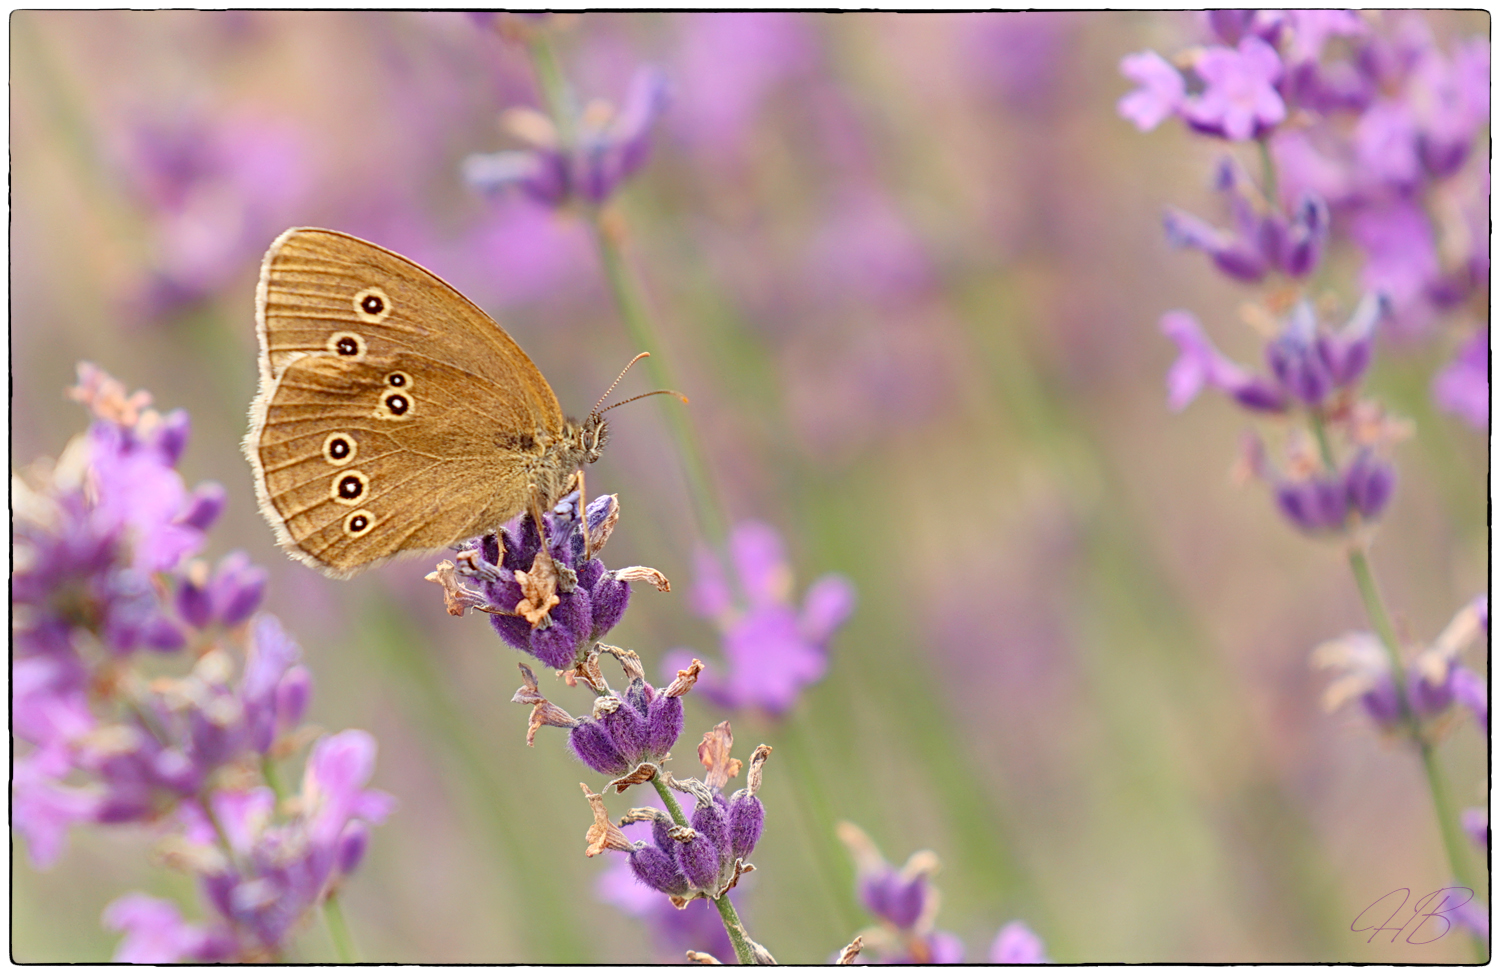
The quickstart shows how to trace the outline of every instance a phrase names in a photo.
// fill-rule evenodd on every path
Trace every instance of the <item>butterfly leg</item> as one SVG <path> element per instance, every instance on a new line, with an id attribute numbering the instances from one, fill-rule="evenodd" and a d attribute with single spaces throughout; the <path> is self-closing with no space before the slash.
<path id="1" fill-rule="evenodd" d="M 587 511 L 587 501 L 585 483 L 585 472 L 580 469 L 576 475 L 578 481 L 579 505 L 584 544 L 584 562 L 592 559 L 593 551 L 589 531 Z"/>

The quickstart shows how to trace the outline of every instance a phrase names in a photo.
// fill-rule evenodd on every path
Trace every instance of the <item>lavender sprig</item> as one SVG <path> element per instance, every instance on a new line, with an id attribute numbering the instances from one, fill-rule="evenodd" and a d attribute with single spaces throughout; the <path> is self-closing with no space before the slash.
<path id="1" fill-rule="evenodd" d="M 71 826 L 149 825 L 158 830 L 161 860 L 196 878 L 208 914 L 202 923 L 185 922 L 175 905 L 141 894 L 126 894 L 105 909 L 104 923 L 126 933 L 114 956 L 119 962 L 268 961 L 285 957 L 294 929 L 313 907 L 328 904 L 365 855 L 369 826 L 383 822 L 394 804 L 388 794 L 364 788 L 373 771 L 375 740 L 364 731 L 350 730 L 326 737 L 301 723 L 311 696 L 311 675 L 299 661 L 300 650 L 273 615 L 257 612 L 267 577 L 240 552 L 225 557 L 214 570 L 195 558 L 224 503 L 224 489 L 209 483 L 188 492 L 174 466 L 188 439 L 187 413 L 157 414 L 145 392 L 127 395 L 124 385 L 84 363 L 72 394 L 95 415 L 88 434 L 74 439 L 56 462 L 42 461 L 14 480 L 16 568 L 12 590 L 16 643 L 12 674 L 14 730 L 20 742 L 13 782 L 14 825 L 38 868 L 57 861 Z M 278 796 L 276 764 L 311 743 L 299 793 Z M 179 676 L 160 676 L 143 652 L 188 664 Z"/>
<path id="2" fill-rule="evenodd" d="M 1319 648 L 1314 662 L 1345 672 L 1329 691 L 1331 704 L 1357 696 L 1380 727 L 1409 741 L 1421 758 L 1453 877 L 1472 888 L 1459 823 L 1432 752 L 1440 722 L 1457 696 L 1479 682 L 1454 660 L 1480 611 L 1464 610 L 1434 646 L 1403 662 L 1403 648 L 1369 564 L 1370 527 L 1386 509 L 1396 484 L 1395 469 L 1382 455 L 1411 429 L 1357 390 L 1370 361 L 1377 322 L 1414 332 L 1481 295 L 1488 248 L 1469 231 L 1469 211 L 1485 197 L 1464 174 L 1488 117 L 1488 44 L 1476 39 L 1444 54 L 1415 14 L 1365 18 L 1348 11 L 1224 11 L 1208 15 L 1217 41 L 1169 61 L 1150 51 L 1125 58 L 1121 71 L 1142 86 L 1119 101 L 1119 112 L 1144 131 L 1175 115 L 1196 132 L 1231 142 L 1255 141 L 1264 173 L 1259 187 L 1231 161 L 1221 162 L 1216 180 L 1234 215 L 1235 232 L 1221 231 L 1191 215 L 1168 214 L 1168 239 L 1207 252 L 1220 272 L 1243 282 L 1259 283 L 1276 272 L 1276 287 L 1252 316 L 1272 334 L 1265 351 L 1270 376 L 1257 375 L 1219 354 L 1190 313 L 1164 315 L 1161 328 L 1182 350 L 1168 377 L 1169 404 L 1179 410 L 1206 386 L 1216 387 L 1253 414 L 1293 418 L 1282 465 L 1273 465 L 1259 436 L 1247 437 L 1243 470 L 1267 481 L 1282 515 L 1302 532 L 1340 538 L 1375 634 L 1354 634 Z M 1341 244 L 1362 251 L 1364 295 L 1344 327 L 1322 327 L 1305 284 L 1328 246 Z M 1473 402 L 1489 393 L 1471 363 L 1487 345 L 1487 332 L 1478 332 L 1433 388 L 1440 405 L 1476 420 Z"/>

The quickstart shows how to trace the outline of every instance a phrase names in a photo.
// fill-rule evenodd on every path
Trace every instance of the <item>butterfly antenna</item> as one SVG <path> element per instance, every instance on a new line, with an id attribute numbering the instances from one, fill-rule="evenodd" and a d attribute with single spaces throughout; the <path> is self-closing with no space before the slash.
<path id="1" fill-rule="evenodd" d="M 650 356 L 649 352 L 643 351 L 633 358 L 621 371 L 615 380 L 600 398 L 591 412 L 596 414 L 601 412 L 599 408 L 612 392 L 632 366 L 641 359 Z"/>
<path id="2" fill-rule="evenodd" d="M 688 397 L 678 391 L 666 389 L 661 389 L 636 395 L 605 408 L 602 412 L 607 412 L 615 408 L 646 397 L 662 394 L 671 395 L 677 397 L 682 403 L 686 404 L 690 403 Z"/>

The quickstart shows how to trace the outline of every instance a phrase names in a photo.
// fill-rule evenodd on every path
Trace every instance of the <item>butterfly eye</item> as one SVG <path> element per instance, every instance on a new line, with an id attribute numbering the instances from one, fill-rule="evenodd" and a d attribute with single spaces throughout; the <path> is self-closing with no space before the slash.
<path id="1" fill-rule="evenodd" d="M 359 537 L 371 530 L 376 522 L 375 516 L 368 509 L 362 509 L 348 514 L 343 523 L 343 529 L 346 536 L 353 538 Z"/>
<path id="2" fill-rule="evenodd" d="M 366 344 L 364 338 L 356 333 L 350 332 L 337 332 L 330 336 L 326 346 L 329 351 L 341 356 L 351 358 L 355 361 L 363 360 L 366 350 Z"/>
<path id="3" fill-rule="evenodd" d="M 328 463 L 336 466 L 340 466 L 349 462 L 353 459 L 357 451 L 357 444 L 350 435 L 341 432 L 330 434 L 326 439 L 322 449 L 322 454 Z"/>
<path id="4" fill-rule="evenodd" d="M 366 322 L 375 323 L 382 322 L 390 314 L 391 306 L 390 300 L 382 290 L 376 287 L 370 287 L 362 290 L 355 295 L 353 302 L 356 315 Z"/>
<path id="5" fill-rule="evenodd" d="M 357 503 L 366 495 L 369 485 L 369 478 L 362 472 L 355 470 L 351 470 L 336 476 L 333 480 L 330 493 L 332 500 L 345 505 L 353 505 Z"/>

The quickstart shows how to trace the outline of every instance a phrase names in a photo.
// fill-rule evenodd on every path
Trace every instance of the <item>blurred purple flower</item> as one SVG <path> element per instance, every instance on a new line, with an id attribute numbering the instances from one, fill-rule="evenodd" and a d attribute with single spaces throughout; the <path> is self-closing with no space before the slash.
<path id="1" fill-rule="evenodd" d="M 1141 132 L 1153 129 L 1165 119 L 1181 110 L 1185 102 L 1185 83 L 1180 72 L 1154 51 L 1145 51 L 1126 56 L 1121 62 L 1120 70 L 1128 78 L 1142 86 L 1121 98 L 1117 105 L 1118 115 L 1132 122 Z"/>
<path id="2" fill-rule="evenodd" d="M 1056 116 L 1060 99 L 1077 70 L 1070 60 L 1076 49 L 1075 36 L 1087 15 L 1077 11 L 1032 10 L 977 14 L 953 21 L 956 31 L 971 38 L 971 58 L 974 62 L 976 80 L 995 92 L 1012 111 L 1048 121 Z"/>
<path id="3" fill-rule="evenodd" d="M 1483 852 L 1488 852 L 1490 841 L 1489 816 L 1488 810 L 1484 808 L 1467 808 L 1461 812 L 1462 825 L 1466 833 L 1477 849 Z"/>
<path id="4" fill-rule="evenodd" d="M 1022 921 L 1012 921 L 1001 928 L 990 948 L 988 959 L 991 964 L 1046 964 L 1050 962 L 1045 953 L 1045 947 L 1040 938 Z"/>
<path id="5" fill-rule="evenodd" d="M 1488 430 L 1491 401 L 1489 379 L 1489 357 L 1488 328 L 1484 327 L 1473 333 L 1460 347 L 1452 362 L 1437 374 L 1433 383 L 1432 393 L 1434 400 L 1439 407 L 1458 416 L 1477 429 Z"/>
<path id="6" fill-rule="evenodd" d="M 269 759 L 278 745 L 292 746 L 310 694 L 311 676 L 297 661 L 300 651 L 273 616 L 251 616 L 261 599 L 266 575 L 239 552 L 225 558 L 212 576 L 200 560 L 184 564 L 224 506 L 224 491 L 214 484 L 187 493 L 174 467 L 188 441 L 187 414 L 158 415 L 144 392 L 127 395 L 124 386 L 90 365 L 82 365 L 73 397 L 87 404 L 95 417 L 88 434 L 75 438 L 56 462 L 40 462 L 14 482 L 16 568 L 11 592 L 17 650 L 12 665 L 12 717 L 18 747 L 12 783 L 14 826 L 39 868 L 54 863 L 73 824 L 182 823 L 183 833 L 165 838 L 169 861 L 198 875 L 209 894 L 223 894 L 221 915 L 232 922 L 206 928 L 185 923 L 174 906 L 137 894 L 118 899 L 105 913 L 105 924 L 125 932 L 116 960 L 151 962 L 253 960 L 280 957 L 281 939 L 335 874 L 353 870 L 368 841 L 366 826 L 385 817 L 390 797 L 360 790 L 373 760 L 374 741 L 362 732 L 344 732 L 314 747 L 295 824 L 265 832 L 273 805 L 270 790 L 228 793 L 216 772 L 232 766 L 238 779 Z M 129 654 L 142 646 L 169 653 L 190 644 L 195 652 L 186 675 L 140 670 Z M 257 833 L 273 837 L 254 886 L 226 885 L 223 878 L 250 862 Z M 226 831 L 210 827 L 197 803 L 210 802 Z M 257 907 L 272 903 L 279 921 L 263 923 Z M 244 650 L 237 679 L 232 645 Z M 219 845 L 226 837 L 244 840 L 231 851 Z M 254 919 L 258 938 L 247 942 Z"/>
<path id="7" fill-rule="evenodd" d="M 1329 233 L 1330 219 L 1327 206 L 1317 194 L 1305 193 L 1287 217 L 1280 213 L 1260 214 L 1252 203 L 1246 188 L 1248 181 L 1235 163 L 1225 159 L 1220 165 L 1215 186 L 1225 194 L 1236 226 L 1233 232 L 1221 230 L 1192 215 L 1170 208 L 1164 222 L 1169 241 L 1175 245 L 1195 248 L 1206 252 L 1220 271 L 1240 281 L 1257 282 L 1269 272 L 1276 271 L 1292 277 L 1304 277 L 1317 268 Z"/>
<path id="8" fill-rule="evenodd" d="M 861 903 L 879 922 L 879 926 L 859 932 L 864 941 L 863 955 L 869 953 L 881 964 L 955 964 L 963 961 L 964 947 L 962 941 L 951 933 L 934 929 L 938 900 L 937 892 L 929 879 L 939 868 L 937 857 L 928 850 L 915 852 L 900 869 L 888 863 L 868 835 L 848 821 L 837 825 L 837 835 L 848 849 L 855 863 L 857 892 Z"/>
<path id="9" fill-rule="evenodd" d="M 835 631 L 854 609 L 855 595 L 851 582 L 835 573 L 821 577 L 808 589 L 800 611 L 792 600 L 792 576 L 779 535 L 768 525 L 754 521 L 741 523 L 732 530 L 728 547 L 734 578 L 726 578 L 719 560 L 703 550 L 697 556 L 697 578 L 689 596 L 696 614 L 713 620 L 723 633 L 723 669 L 707 665 L 698 686 L 713 701 L 726 708 L 758 708 L 778 716 L 793 707 L 803 687 L 820 680 L 827 667 L 827 645 Z M 694 654 L 680 649 L 668 654 L 663 664 L 666 673 L 684 668 Z"/>
<path id="10" fill-rule="evenodd" d="M 217 834 L 200 808 L 190 804 L 182 808 L 189 841 L 196 842 L 201 862 L 217 864 L 204 870 L 201 882 L 207 901 L 250 943 L 242 948 L 278 957 L 293 926 L 359 863 L 348 855 L 350 840 L 362 852 L 365 826 L 384 822 L 395 802 L 389 794 L 363 788 L 374 770 L 375 740 L 363 731 L 349 730 L 321 739 L 310 752 L 294 817 L 285 823 L 274 822 L 275 796 L 268 787 L 243 792 L 219 791 L 211 797 L 214 818 L 227 838 L 234 857 L 222 856 L 215 845 Z"/>
<path id="11" fill-rule="evenodd" d="M 573 145 L 563 145 L 553 120 L 530 109 L 513 109 L 505 116 L 513 133 L 531 143 L 535 149 L 471 155 L 463 161 L 463 176 L 470 185 L 490 193 L 515 188 L 537 202 L 556 208 L 576 198 L 596 207 L 605 202 L 622 183 L 644 165 L 651 146 L 651 130 L 668 103 L 667 77 L 658 67 L 641 67 L 633 78 L 625 102 L 618 112 L 603 102 L 590 103 L 578 121 Z"/>
<path id="12" fill-rule="evenodd" d="M 116 962 L 139 964 L 172 964 L 189 961 L 200 962 L 228 961 L 234 957 L 234 939 L 227 929 L 221 927 L 213 931 L 184 921 L 176 905 L 169 901 L 136 892 L 124 895 L 114 900 L 104 909 L 103 920 L 106 927 L 126 933 L 111 959 Z"/>
<path id="13" fill-rule="evenodd" d="M 1209 47 L 1198 55 L 1192 69 L 1205 84 L 1201 93 L 1187 99 L 1182 108 L 1182 115 L 1195 130 L 1237 141 L 1264 136 L 1286 118 L 1286 106 L 1274 85 L 1282 73 L 1282 63 L 1275 49 L 1257 36 L 1246 36 L 1233 48 Z"/>
<path id="14" fill-rule="evenodd" d="M 266 241 L 288 223 L 307 186 L 305 156 L 299 135 L 281 122 L 269 122 L 245 116 L 225 117 L 190 110 L 138 120 L 124 135 L 117 153 L 130 188 L 148 212 L 151 278 L 139 300 L 147 316 L 167 314 L 180 306 L 212 296 L 261 253 Z"/>
<path id="15" fill-rule="evenodd" d="M 1287 407 L 1288 397 L 1282 389 L 1223 356 L 1211 342 L 1194 316 L 1184 311 L 1173 311 L 1161 316 L 1160 327 L 1164 334 L 1178 344 L 1180 354 L 1167 374 L 1168 404 L 1173 411 L 1184 409 L 1205 386 L 1219 389 L 1250 410 L 1279 413 Z"/>
<path id="16" fill-rule="evenodd" d="M 815 53 L 806 14 L 792 11 L 719 11 L 683 13 L 676 16 L 678 54 L 673 75 L 678 81 L 673 112 L 673 131 L 690 146 L 699 147 L 723 163 L 736 163 L 753 132 L 753 125 L 759 108 L 778 84 L 807 70 Z"/>
<path id="17" fill-rule="evenodd" d="M 1175 410 L 1183 409 L 1206 385 L 1221 390 L 1251 411 L 1282 412 L 1293 400 L 1314 408 L 1322 404 L 1333 392 L 1353 386 L 1362 378 L 1369 365 L 1376 326 L 1389 306 L 1381 294 L 1366 294 L 1344 325 L 1337 329 L 1322 328 L 1310 304 L 1304 300 L 1295 305 L 1283 321 L 1280 333 L 1266 346 L 1266 357 L 1273 379 L 1257 376 L 1223 356 L 1212 344 L 1193 315 L 1179 310 L 1163 315 L 1160 326 L 1164 334 L 1177 343 L 1181 353 L 1167 375 L 1169 405 Z"/>

